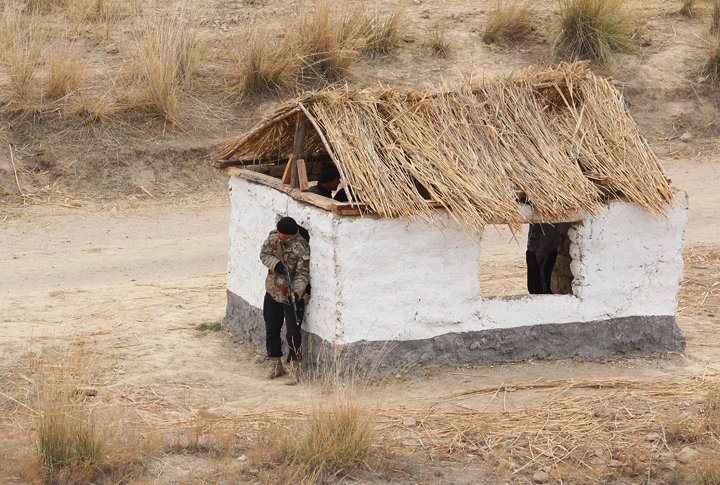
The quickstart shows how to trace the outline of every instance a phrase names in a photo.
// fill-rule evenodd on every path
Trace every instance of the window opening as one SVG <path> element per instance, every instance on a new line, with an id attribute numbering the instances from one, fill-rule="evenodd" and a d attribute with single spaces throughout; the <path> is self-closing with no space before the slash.
<path id="1" fill-rule="evenodd" d="M 550 224 L 523 224 L 520 230 L 514 233 L 505 225 L 491 225 L 485 228 L 480 249 L 480 281 L 481 295 L 485 298 L 503 298 L 510 299 L 519 298 L 532 294 L 572 295 L 573 274 L 571 270 L 570 243 L 567 231 L 572 227 L 572 223 Z"/>

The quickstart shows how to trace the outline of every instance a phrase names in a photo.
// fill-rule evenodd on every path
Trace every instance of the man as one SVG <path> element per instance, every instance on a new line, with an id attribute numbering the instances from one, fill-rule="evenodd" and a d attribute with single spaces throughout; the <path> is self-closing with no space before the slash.
<path id="1" fill-rule="evenodd" d="M 332 193 L 336 191 L 341 182 L 340 179 L 340 175 L 338 170 L 334 164 L 330 162 L 325 162 L 321 169 L 317 184 L 309 189 L 309 192 L 317 194 L 328 198 L 332 198 Z"/>
<path id="2" fill-rule="evenodd" d="M 557 252 L 562 242 L 562 234 L 559 228 L 552 224 L 541 223 L 539 224 L 530 224 L 528 238 L 526 255 L 528 292 L 531 294 L 551 294 L 551 280 L 552 272 L 557 256 Z"/>
<path id="3" fill-rule="evenodd" d="M 266 348 L 270 368 L 269 379 L 273 379 L 289 373 L 287 385 L 296 385 L 299 381 L 299 366 L 301 342 L 301 334 L 300 327 L 304 310 L 303 296 L 309 284 L 309 271 L 310 249 L 308 242 L 300 234 L 298 225 L 292 217 L 283 217 L 277 223 L 276 230 L 270 232 L 261 249 L 260 260 L 268 269 L 265 285 L 266 291 L 263 306 L 263 315 L 266 327 Z M 289 350 L 288 359 L 288 372 L 284 368 L 282 362 L 282 344 L 280 335 L 284 321 L 286 325 L 286 338 Z M 283 265 L 280 259 L 281 254 L 288 267 L 292 284 L 290 288 L 285 280 Z M 299 315 L 297 319 L 289 297 L 294 293 Z"/>
<path id="4" fill-rule="evenodd" d="M 339 202 L 348 202 L 349 200 L 348 193 L 351 193 L 348 186 L 336 192 L 335 196 L 333 198 L 332 193 L 337 190 L 341 182 L 339 172 L 335 165 L 331 162 L 325 162 L 321 168 L 321 172 L 317 184 L 309 189 L 308 191 L 328 198 L 332 198 Z M 353 194 L 354 199 L 357 203 L 357 199 Z"/>

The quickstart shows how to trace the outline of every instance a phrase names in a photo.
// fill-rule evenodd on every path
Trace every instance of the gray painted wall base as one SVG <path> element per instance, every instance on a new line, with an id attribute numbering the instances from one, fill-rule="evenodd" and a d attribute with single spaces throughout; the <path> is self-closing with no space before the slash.
<path id="1" fill-rule="evenodd" d="M 404 341 L 364 341 L 343 345 L 335 345 L 311 333 L 303 332 L 303 340 L 305 363 L 314 362 L 319 370 L 334 370 L 339 364 L 341 373 L 371 373 L 379 375 L 406 370 L 417 366 L 425 368 L 475 363 L 516 361 L 534 358 L 575 358 L 588 359 L 621 355 L 640 356 L 685 351 L 685 339 L 673 316 L 636 316 L 588 322 L 534 325 L 520 327 L 445 334 L 428 339 Z M 252 306 L 240 297 L 228 291 L 228 304 L 224 324 L 235 334 L 264 348 L 265 342 L 262 311 Z"/>

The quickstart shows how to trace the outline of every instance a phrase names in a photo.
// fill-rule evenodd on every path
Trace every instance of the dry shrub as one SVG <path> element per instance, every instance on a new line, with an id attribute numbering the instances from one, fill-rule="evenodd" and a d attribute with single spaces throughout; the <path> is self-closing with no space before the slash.
<path id="1" fill-rule="evenodd" d="M 487 23 L 483 35 L 483 41 L 487 43 L 508 44 L 516 44 L 524 41 L 534 32 L 535 19 L 535 15 L 529 3 L 521 1 L 509 1 L 505 2 L 498 2 Z"/>
<path id="2" fill-rule="evenodd" d="M 695 0 L 683 0 L 680 8 L 678 12 L 680 15 L 688 17 L 693 17 L 695 13 L 694 8 Z"/>
<path id="3" fill-rule="evenodd" d="M 66 42 L 52 50 L 46 62 L 47 72 L 47 79 L 45 89 L 45 97 L 52 99 L 60 98 L 75 91 L 80 84 L 83 77 L 83 71 L 79 53 L 77 49 L 72 49 Z"/>
<path id="4" fill-rule="evenodd" d="M 712 5 L 711 18 L 710 32 L 712 35 L 716 35 L 720 33 L 720 0 L 714 0 Z"/>
<path id="5" fill-rule="evenodd" d="M 48 473 L 60 472 L 64 473 L 81 474 L 98 469 L 104 464 L 106 445 L 106 436 L 98 427 L 89 407 L 84 402 L 85 394 L 81 391 L 86 388 L 94 365 L 87 353 L 77 352 L 59 361 L 59 365 L 49 366 L 45 373 L 40 375 L 37 382 L 36 421 L 35 433 L 39 462 Z"/>
<path id="6" fill-rule="evenodd" d="M 243 42 L 245 46 L 238 61 L 238 68 L 235 74 L 238 88 L 243 94 L 254 94 L 259 95 L 267 93 L 280 93 L 289 89 L 298 72 L 298 65 L 296 56 L 294 56 L 286 38 L 273 36 L 268 29 L 258 29 Z"/>
<path id="7" fill-rule="evenodd" d="M 22 100 L 27 99 L 35 91 L 36 73 L 41 63 L 42 52 L 40 35 L 34 16 L 25 16 L 19 4 L 8 3 L 4 5 L 0 30 L 0 60 L 7 76 L 10 93 L 14 98 Z"/>
<path id="8" fill-rule="evenodd" d="M 25 99 L 29 98 L 35 91 L 36 83 L 36 72 L 40 64 L 41 58 L 41 48 L 35 43 L 33 39 L 26 37 L 15 39 L 5 50 L 3 64 L 8 78 L 11 91 L 16 98 Z"/>
<path id="9" fill-rule="evenodd" d="M 288 435 L 281 440 L 279 453 L 288 470 L 292 480 L 302 477 L 310 477 L 337 476 L 354 468 L 366 466 L 371 457 L 373 444 L 377 436 L 376 425 L 377 412 L 361 404 L 352 391 L 339 390 L 325 402 L 315 408 L 302 429 Z"/>
<path id="10" fill-rule="evenodd" d="M 368 16 L 364 10 L 357 10 L 345 20 L 345 30 L 357 38 L 362 44 L 362 52 L 369 57 L 374 58 L 385 56 L 399 46 L 402 40 L 403 23 L 405 19 L 406 5 L 402 4 L 387 16 L 385 16 L 376 10 Z"/>
<path id="11" fill-rule="evenodd" d="M 402 5 L 386 16 L 376 11 L 369 14 L 363 9 L 353 8 L 345 4 L 334 6 L 328 1 L 318 3 L 314 10 L 300 17 L 277 33 L 267 28 L 260 28 L 240 41 L 243 47 L 238 58 L 238 67 L 233 76 L 237 90 L 245 94 L 280 93 L 315 85 L 340 81 L 347 77 L 352 66 L 362 54 L 374 58 L 389 54 L 401 41 L 401 28 L 406 8 Z"/>
<path id="12" fill-rule="evenodd" d="M 446 30 L 444 26 L 437 23 L 430 32 L 427 44 L 433 54 L 437 57 L 449 57 L 451 50 L 451 44 L 446 34 Z"/>
<path id="13" fill-rule="evenodd" d="M 135 43 L 140 87 L 137 100 L 139 105 L 170 122 L 176 121 L 177 101 L 196 61 L 199 51 L 197 36 L 187 21 L 180 16 L 168 17 L 170 18 L 150 19 L 147 23 L 143 34 Z"/>
<path id="14" fill-rule="evenodd" d="M 623 0 L 559 0 L 559 8 L 558 12 L 560 33 L 556 41 L 556 49 L 561 56 L 576 59 L 588 59 L 606 63 L 615 52 L 624 50 L 630 46 L 635 32 L 631 13 Z"/>
<path id="15" fill-rule="evenodd" d="M 705 63 L 701 69 L 701 75 L 708 79 L 713 85 L 720 85 L 720 40 L 715 42 L 715 43 L 708 47 L 706 60 Z"/>
<path id="16" fill-rule="evenodd" d="M 38 450 L 41 463 L 50 470 L 69 467 L 91 468 L 100 467 L 103 459 L 104 439 L 98 431 L 94 421 L 88 413 L 76 411 L 67 399 L 62 398 L 57 400 L 47 400 L 38 419 L 37 426 L 37 434 Z"/>
<path id="17" fill-rule="evenodd" d="M 317 5 L 312 14 L 301 17 L 291 29 L 295 39 L 294 51 L 302 65 L 300 76 L 303 81 L 311 81 L 319 79 L 323 79 L 333 82 L 344 78 L 348 73 L 351 66 L 357 59 L 362 46 L 357 36 L 346 28 L 346 24 L 335 10 L 330 6 L 329 2 L 324 2 Z"/>

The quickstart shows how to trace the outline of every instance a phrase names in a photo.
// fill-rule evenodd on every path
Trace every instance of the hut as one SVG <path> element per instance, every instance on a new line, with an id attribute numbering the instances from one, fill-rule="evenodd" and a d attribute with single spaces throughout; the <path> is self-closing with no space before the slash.
<path id="1" fill-rule="evenodd" d="M 687 219 L 687 195 L 673 188 L 612 83 L 593 74 L 583 62 L 544 71 L 526 71 L 515 77 L 429 93 L 389 89 L 360 90 L 330 89 L 305 95 L 281 105 L 247 133 L 215 153 L 218 167 L 230 174 L 231 217 L 226 326 L 245 339 L 264 345 L 264 327 L 261 310 L 266 270 L 258 260 L 259 247 L 280 216 L 292 216 L 310 232 L 312 293 L 303 325 L 306 362 L 343 352 L 352 362 L 378 362 L 387 371 L 411 365 L 431 366 L 535 358 L 591 358 L 618 355 L 642 355 L 684 351 L 684 338 L 675 321 L 678 288 L 683 268 L 681 252 Z M 479 266 L 483 230 L 490 224 L 506 224 L 515 230 L 536 222 L 558 224 L 565 237 L 553 279 L 554 294 L 528 295 L 521 298 L 483 298 Z M 307 192 L 317 176 L 320 164 L 329 159 L 335 164 L 350 195 L 347 203 Z"/>

